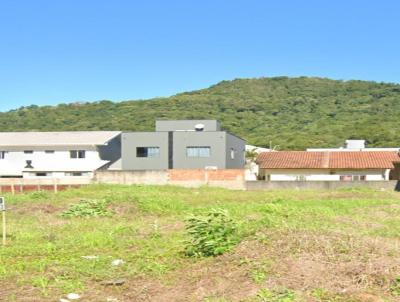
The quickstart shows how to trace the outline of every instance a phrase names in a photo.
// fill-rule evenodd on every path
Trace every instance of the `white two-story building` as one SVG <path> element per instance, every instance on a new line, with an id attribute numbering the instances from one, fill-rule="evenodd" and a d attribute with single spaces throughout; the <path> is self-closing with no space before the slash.
<path id="1" fill-rule="evenodd" d="M 119 159 L 121 155 L 120 138 L 121 140 L 121 132 L 115 131 L 78 131 L 74 132 L 0 132 L 0 178 L 66 178 L 71 177 L 75 178 L 80 177 L 91 178 L 94 171 L 111 163 Z"/>

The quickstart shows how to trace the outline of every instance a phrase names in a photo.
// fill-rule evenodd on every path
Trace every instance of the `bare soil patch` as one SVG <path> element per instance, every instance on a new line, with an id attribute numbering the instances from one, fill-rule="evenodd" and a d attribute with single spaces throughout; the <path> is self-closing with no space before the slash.
<path id="1" fill-rule="evenodd" d="M 390 288 L 393 279 L 400 275 L 400 263 L 399 250 L 392 240 L 368 238 L 361 238 L 340 234 L 325 235 L 299 232 L 289 232 L 276 234 L 267 234 L 272 238 L 265 245 L 256 240 L 242 242 L 232 253 L 217 258 L 188 265 L 185 269 L 174 272 L 170 279 L 171 284 L 166 284 L 159 281 L 139 279 L 130 281 L 124 297 L 128 301 L 202 301 L 207 297 L 219 297 L 228 299 L 232 301 L 241 301 L 256 294 L 260 288 L 288 288 L 304 294 L 306 301 L 316 301 L 311 295 L 313 290 L 321 288 L 335 295 L 346 296 L 362 301 L 382 301 L 379 295 L 390 297 L 394 302 L 396 298 L 391 295 Z M 265 259 L 273 259 L 273 264 L 266 280 L 262 284 L 258 284 L 251 279 L 251 272 Z M 375 295 L 370 294 L 371 289 Z"/>

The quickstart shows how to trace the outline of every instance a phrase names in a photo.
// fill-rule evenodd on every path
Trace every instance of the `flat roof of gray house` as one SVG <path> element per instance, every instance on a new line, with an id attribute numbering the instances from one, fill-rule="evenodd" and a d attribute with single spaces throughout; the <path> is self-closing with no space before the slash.
<path id="1" fill-rule="evenodd" d="M 202 126 L 204 132 L 209 131 L 221 131 L 221 126 L 219 120 L 201 120 L 197 119 L 195 120 L 156 120 L 155 125 L 155 129 L 157 132 L 166 131 L 195 131 L 197 126 Z"/>
<path id="2" fill-rule="evenodd" d="M 31 146 L 89 146 L 104 145 L 117 136 L 122 133 L 119 131 L 67 131 L 63 132 L 0 132 L 0 146 L 14 147 Z"/>

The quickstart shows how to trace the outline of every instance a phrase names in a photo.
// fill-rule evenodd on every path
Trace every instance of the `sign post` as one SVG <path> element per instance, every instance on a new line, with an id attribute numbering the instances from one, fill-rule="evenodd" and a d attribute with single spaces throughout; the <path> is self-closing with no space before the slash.
<path id="1" fill-rule="evenodd" d="M 2 243 L 4 247 L 6 244 L 6 210 L 5 201 L 4 197 L 0 197 L 0 210 L 2 213 Z"/>

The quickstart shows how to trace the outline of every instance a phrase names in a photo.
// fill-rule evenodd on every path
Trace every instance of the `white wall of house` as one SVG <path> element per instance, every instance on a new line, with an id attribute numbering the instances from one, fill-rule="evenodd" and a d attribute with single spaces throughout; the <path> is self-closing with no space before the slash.
<path id="1" fill-rule="evenodd" d="M 13 150 L 5 151 L 4 158 L 0 158 L 0 176 L 22 176 L 27 178 L 46 177 L 58 178 L 71 177 L 89 177 L 93 175 L 93 171 L 107 163 L 107 162 L 100 159 L 99 152 L 93 148 L 87 148 L 73 147 L 63 150 L 56 150 L 46 146 L 46 150 L 33 150 L 27 146 L 26 151 L 33 151 L 33 153 L 27 153 L 22 150 L 12 151 Z M 70 150 L 85 150 L 85 158 L 71 158 Z M 71 172 L 83 172 L 83 176 L 73 176 Z M 32 161 L 33 168 L 26 168 L 28 160 Z M 41 172 L 47 172 L 47 176 L 38 176 L 36 175 Z"/>
<path id="2" fill-rule="evenodd" d="M 245 166 L 245 180 L 251 181 L 256 180 L 257 180 L 257 176 L 259 173 L 259 167 L 256 163 L 249 161 L 248 160 Z"/>
<path id="3" fill-rule="evenodd" d="M 45 176 L 43 172 L 25 172 L 24 170 L 23 174 L 23 178 L 30 179 L 48 179 L 53 178 L 62 179 L 60 178 L 67 179 L 71 178 L 78 179 L 89 179 L 93 178 L 95 172 L 45 172 Z"/>
<path id="4" fill-rule="evenodd" d="M 342 176 L 351 176 L 353 180 L 361 180 L 361 177 L 364 176 L 366 181 L 381 181 L 389 179 L 389 169 L 351 170 L 340 170 L 318 169 L 269 169 L 271 170 L 264 169 L 260 169 L 260 175 L 265 177 L 266 180 L 277 181 L 340 181 Z"/>

